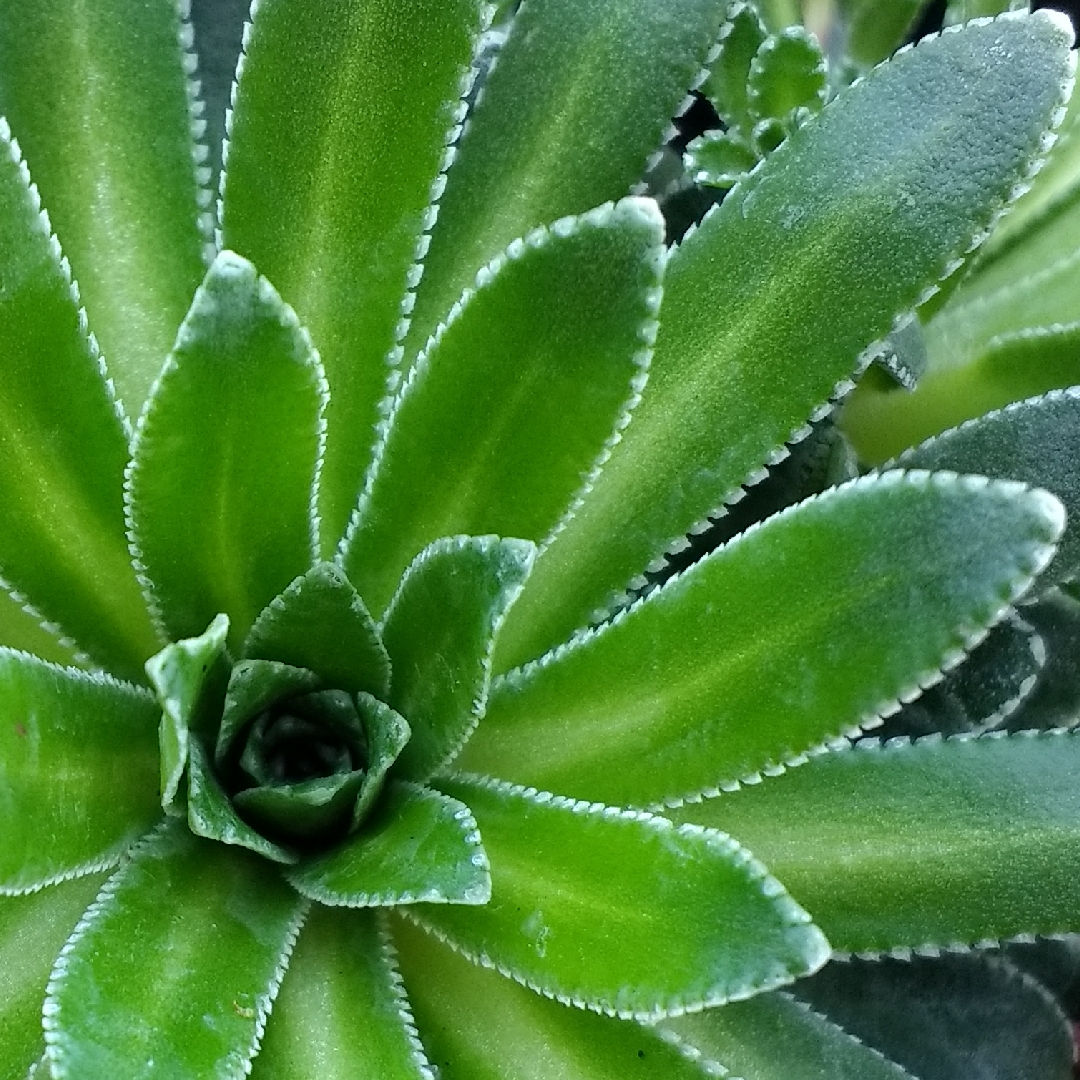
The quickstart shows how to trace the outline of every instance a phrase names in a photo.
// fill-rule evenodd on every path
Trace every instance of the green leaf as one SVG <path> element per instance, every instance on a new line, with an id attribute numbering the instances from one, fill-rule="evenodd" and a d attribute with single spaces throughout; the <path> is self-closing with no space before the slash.
<path id="1" fill-rule="evenodd" d="M 0 393 L 0 451 L 5 465 L 0 474 L 0 565 L 4 585 L 65 635 L 76 638 L 80 649 L 121 676 L 142 681 L 142 662 L 159 647 L 127 555 L 120 491 L 128 442 L 93 339 L 88 336 L 78 293 L 7 123 L 0 120 L 0 350 L 5 373 Z"/>
<path id="2" fill-rule="evenodd" d="M 677 804 L 794 763 L 836 737 L 857 735 L 958 662 L 1048 561 L 1063 524 L 1060 505 L 1044 492 L 946 474 L 917 472 L 860 479 L 796 506 L 743 533 L 619 617 L 497 683 L 484 722 L 463 752 L 459 767 L 574 796 L 622 805 Z"/>
<path id="3" fill-rule="evenodd" d="M 1080 792 L 1075 781 L 1080 762 L 1080 738 L 1062 732 L 998 737 L 863 744 L 823 756 L 760 784 L 675 812 L 676 819 L 729 830 L 756 853 L 812 913 L 837 950 L 878 952 L 934 944 L 972 943 L 1034 933 L 1052 934 L 1074 930 L 1078 924 L 1075 883 L 1080 870 Z"/>
<path id="4" fill-rule="evenodd" d="M 685 166 L 694 183 L 723 188 L 730 188 L 758 162 L 757 154 L 739 139 L 729 133 L 713 131 L 695 138 L 688 145 L 684 155 Z"/>
<path id="5" fill-rule="evenodd" d="M 151 837 L 109 881 L 66 944 L 54 968 L 44 1007 L 47 1050 L 54 1075 L 90 1080 L 145 1076 L 150 1061 L 157 1076 L 204 1077 L 238 1080 L 247 1074 L 307 906 L 263 859 L 193 837 L 180 822 L 174 822 Z"/>
<path id="6" fill-rule="evenodd" d="M 158 716 L 156 702 L 146 691 L 103 675 L 62 668 L 20 653 L 0 649 L 0 849 L 0 893 L 18 893 L 114 864 L 128 847 L 161 817 L 156 795 L 157 753 L 155 732 Z"/>
<path id="7" fill-rule="evenodd" d="M 704 92 L 728 127 L 740 129 L 745 138 L 753 124 L 748 101 L 748 83 L 752 60 L 768 35 L 754 4 L 738 0 L 730 5 L 726 22 L 720 33 L 719 50 L 710 67 L 710 73 L 703 87 Z"/>
<path id="8" fill-rule="evenodd" d="M 1011 405 L 951 430 L 901 455 L 894 464 L 902 467 L 952 470 L 1033 483 L 1052 491 L 1064 504 L 1069 525 L 1060 540 L 1058 554 L 1038 582 L 1041 590 L 1080 574 L 1080 526 L 1073 525 L 1080 520 L 1080 468 L 1074 454 L 1080 439 L 1080 386 Z"/>
<path id="9" fill-rule="evenodd" d="M 4 1062 L 5 1075 L 22 1080 L 26 1071 L 40 1055 L 42 1047 L 41 1007 L 50 970 L 65 941 L 85 909 L 93 900 L 107 875 L 95 874 L 23 896 L 0 898 L 0 1061 Z"/>
<path id="10" fill-rule="evenodd" d="M 497 630 L 532 566 L 535 548 L 525 541 L 499 539 L 495 537 L 460 537 L 443 539 L 429 546 L 410 566 L 387 613 L 383 636 L 393 661 L 393 677 L 388 702 L 409 721 L 413 733 L 402 754 L 396 772 L 406 779 L 423 780 L 455 755 L 475 728 L 487 705 L 491 655 Z"/>
<path id="11" fill-rule="evenodd" d="M 1074 596 L 1055 589 L 1036 604 L 1024 606 L 1023 620 L 1032 626 L 1045 651 L 1045 659 L 1033 690 L 1008 720 L 1009 730 L 1042 729 L 1076 725 L 1080 720 L 1080 681 L 1077 677 L 1077 657 L 1080 653 L 1080 604 Z"/>
<path id="12" fill-rule="evenodd" d="M 366 775 L 354 809 L 351 831 L 355 831 L 373 806 L 382 790 L 385 778 L 390 768 L 410 740 L 411 730 L 406 720 L 383 702 L 368 695 L 360 694 L 357 698 L 357 704 L 364 720 L 368 744 L 368 758 Z"/>
<path id="13" fill-rule="evenodd" d="M 81 666 L 88 663 L 88 658 L 77 658 L 75 642 L 65 638 L 55 625 L 44 622 L 32 608 L 16 600 L 0 587 L 0 646 L 22 651 L 64 666 Z"/>
<path id="14" fill-rule="evenodd" d="M 927 6 L 929 0 L 841 0 L 846 24 L 846 52 L 853 59 L 866 66 L 878 63 L 890 55 L 901 44 L 912 29 L 922 9 Z M 998 3 L 994 12 L 1002 10 L 1002 5 Z"/>
<path id="15" fill-rule="evenodd" d="M 223 244 L 251 259 L 294 307 L 318 344 L 332 390 L 320 494 L 325 553 L 343 533 L 359 493 L 391 365 L 396 365 L 436 205 L 464 113 L 464 97 L 473 82 L 473 53 L 487 13 L 479 0 L 403 0 L 389 7 L 359 0 L 279 0 L 261 5 L 247 34 L 230 128 L 223 193 Z"/>
<path id="16" fill-rule="evenodd" d="M 769 118 L 789 124 L 793 121 L 796 111 L 802 108 L 817 113 L 824 104 L 826 96 L 826 66 L 824 56 L 815 38 L 801 26 L 794 26 L 768 38 L 761 44 L 750 65 L 747 89 L 749 107 L 757 120 Z"/>
<path id="17" fill-rule="evenodd" d="M 917 957 L 904 961 L 889 959 L 831 964 L 797 986 L 795 994 L 850 1033 L 902 1065 L 921 1080 L 963 1080 L 975 1076 L 989 1080 L 1072 1080 L 1073 1042 L 1070 1024 L 1049 992 L 1004 960 L 977 954 L 948 954 L 932 959 Z"/>
<path id="18" fill-rule="evenodd" d="M 310 565 L 317 529 L 310 514 L 326 391 L 321 366 L 308 336 L 269 283 L 249 263 L 229 251 L 218 255 L 195 299 L 138 426 L 126 492 L 134 549 L 145 579 L 148 600 L 170 638 L 198 635 L 222 611 L 230 618 L 230 647 L 236 651 L 260 611 Z"/>
<path id="19" fill-rule="evenodd" d="M 1030 5 L 1026 0 L 947 0 L 947 6 L 943 21 L 945 26 L 951 26 L 977 18 L 993 16 L 1006 11 L 1027 9 Z"/>
<path id="20" fill-rule="evenodd" d="M 627 1018 L 648 1019 L 735 999 L 785 983 L 820 966 L 829 954 L 824 937 L 765 868 L 729 837 L 715 831 L 673 826 L 669 820 L 644 813 L 584 803 L 483 778 L 460 777 L 440 782 L 440 788 L 467 802 L 478 822 L 491 863 L 491 902 L 466 912 L 448 907 L 411 908 L 408 916 L 470 959 L 496 968 L 548 997 Z"/>
<path id="21" fill-rule="evenodd" d="M 405 981 L 425 1046 L 444 1080 L 702 1080 L 708 1074 L 646 1026 L 563 1005 L 536 993 L 489 968 L 473 964 L 400 918 L 391 924 Z"/>
<path id="22" fill-rule="evenodd" d="M 324 561 L 294 581 L 259 614 L 244 643 L 242 656 L 279 661 L 316 672 L 326 686 L 354 692 L 363 691 L 385 698 L 390 684 L 390 661 L 371 616 L 360 597 L 340 569 Z"/>
<path id="23" fill-rule="evenodd" d="M 221 785 L 211 766 L 209 756 L 198 739 L 192 739 L 189 749 L 188 773 L 187 824 L 193 834 L 226 845 L 241 847 L 275 862 L 287 865 L 297 861 L 297 856 L 290 850 L 269 840 L 240 817 Z"/>
<path id="24" fill-rule="evenodd" d="M 388 936 L 374 913 L 331 909 L 315 905 L 293 955 L 252 1072 L 253 1080 L 355 1080 L 365 1077 L 381 1080 L 429 1080 L 433 1074 L 419 1041 Z"/>
<path id="25" fill-rule="evenodd" d="M 473 816 L 465 804 L 420 785 L 391 780 L 369 818 L 358 832 L 325 855 L 308 858 L 285 875 L 300 893 L 326 905 L 359 908 L 410 904 L 469 905 L 486 904 L 491 892 L 487 860 Z"/>
<path id="26" fill-rule="evenodd" d="M 179 641 L 167 646 L 147 662 L 146 669 L 162 712 L 159 730 L 161 805 L 166 812 L 173 812 L 182 778 L 187 765 L 190 733 L 210 737 L 221 718 L 231 668 L 224 647 L 229 624 L 228 616 L 218 615 L 200 636 Z"/>
<path id="27" fill-rule="evenodd" d="M 4 5 L 0 13 L 0 108 L 16 132 L 78 280 L 90 320 L 129 416 L 137 416 L 202 276 L 210 238 L 207 148 L 199 143 L 205 128 L 198 92 L 187 3 L 154 2 L 131 5 L 123 0 L 97 0 L 90 6 L 74 0 L 43 0 L 28 5 Z M 71 400 L 85 401 L 72 387 Z"/>
<path id="28" fill-rule="evenodd" d="M 1048 124 L 1059 107 L 1070 64 L 1071 27 L 1057 14 L 1039 12 L 1029 17 L 1008 17 L 932 39 L 898 56 L 840 94 L 817 118 L 803 126 L 683 242 L 668 262 L 661 322 L 647 391 L 588 499 L 540 558 L 504 629 L 495 669 L 506 670 L 554 646 L 608 605 L 628 581 L 741 490 L 786 453 L 781 444 L 804 438 L 807 418 L 827 413 L 829 399 L 844 393 L 868 343 L 886 335 L 962 257 L 1032 167 Z"/>
<path id="29" fill-rule="evenodd" d="M 625 425 L 644 385 L 661 293 L 663 222 L 654 202 L 631 198 L 537 230 L 515 244 L 485 269 L 417 362 L 394 405 L 370 477 L 339 556 L 350 577 L 373 612 L 383 612 L 410 560 L 434 539 L 458 534 L 515 536 L 541 543 L 550 537 L 576 497 L 581 497 Z"/>
<path id="30" fill-rule="evenodd" d="M 729 1004 L 721 1009 L 711 1009 L 665 1021 L 662 1029 L 680 1040 L 684 1047 L 695 1050 L 707 1066 L 713 1066 L 713 1074 L 738 1076 L 743 1080 L 917 1080 L 910 1074 L 786 993 L 775 993 Z"/>
<path id="31" fill-rule="evenodd" d="M 441 199 L 406 345 L 409 360 L 419 352 L 480 269 L 515 240 L 535 228 L 624 195 L 645 173 L 651 156 L 661 148 L 672 118 L 697 79 L 727 10 L 724 0 L 546 0 L 521 6 L 470 117 Z"/>

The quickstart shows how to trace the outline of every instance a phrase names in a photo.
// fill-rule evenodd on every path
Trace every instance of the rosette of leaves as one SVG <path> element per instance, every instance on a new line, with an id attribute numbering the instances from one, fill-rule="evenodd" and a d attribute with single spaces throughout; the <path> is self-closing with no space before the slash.
<path id="1" fill-rule="evenodd" d="M 49 1 L 0 7 L 0 411 L 0 567 L 8 594 L 0 614 L 0 1067 L 5 1077 L 601 1077 L 903 1077 L 903 1054 L 845 1015 L 831 966 L 797 998 L 778 990 L 837 956 L 1073 930 L 1080 816 L 1072 788 L 1080 747 L 1069 734 L 850 749 L 850 741 L 957 664 L 1035 583 L 1063 534 L 1062 503 L 1030 484 L 917 468 L 855 480 L 776 513 L 626 606 L 709 521 L 808 435 L 878 347 L 980 238 L 1041 160 L 1070 86 L 1072 32 L 1064 18 L 1043 14 L 979 22 L 886 62 L 798 129 L 676 249 L 665 249 L 656 205 L 624 194 L 637 183 L 723 31 L 727 5 L 716 0 L 522 3 L 492 59 L 486 4 L 261 1 L 244 31 L 215 210 L 191 25 L 184 5 Z"/>

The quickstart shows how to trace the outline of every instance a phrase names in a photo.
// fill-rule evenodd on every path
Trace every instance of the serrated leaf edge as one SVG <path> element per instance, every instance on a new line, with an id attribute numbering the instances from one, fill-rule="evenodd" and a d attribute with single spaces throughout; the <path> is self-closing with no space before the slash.
<path id="1" fill-rule="evenodd" d="M 526 787 L 483 774 L 456 772 L 442 777 L 448 781 L 475 785 L 502 797 L 520 797 L 532 803 L 599 819 L 624 821 L 644 825 L 658 835 L 666 833 L 699 838 L 728 859 L 731 865 L 744 872 L 749 883 L 758 886 L 759 894 L 770 901 L 775 914 L 786 929 L 805 929 L 818 938 L 816 955 L 808 961 L 809 969 L 796 975 L 786 972 L 762 983 L 690 999 L 677 995 L 669 1002 L 646 1011 L 613 1007 L 578 992 L 546 988 L 494 960 L 485 952 L 477 953 L 458 944 L 438 928 L 429 924 L 415 908 L 402 909 L 401 914 L 469 961 L 493 970 L 543 996 L 567 1005 L 618 1018 L 648 1023 L 667 1017 L 674 1017 L 739 1000 L 791 983 L 794 979 L 819 968 L 831 955 L 830 947 L 810 915 L 791 896 L 781 882 L 770 874 L 766 867 L 733 837 L 719 830 L 691 823 L 677 825 L 667 818 L 646 810 L 623 808 L 559 795 L 532 787 Z"/>
<path id="2" fill-rule="evenodd" d="M 815 96 L 823 107 L 827 99 L 827 85 L 824 80 L 827 75 L 827 64 L 823 53 L 815 35 L 799 24 L 783 28 L 777 33 L 768 35 L 751 60 L 747 91 L 748 102 L 753 106 L 760 101 L 762 90 L 759 83 L 765 71 L 765 55 L 773 53 L 778 49 L 782 40 L 794 40 L 810 44 L 818 54 L 819 59 L 812 73 L 823 75 L 822 86 Z"/>
<path id="3" fill-rule="evenodd" d="M 1033 550 L 1029 563 L 1018 568 L 1018 576 L 1010 581 L 986 625 L 956 626 L 955 632 L 961 640 L 944 655 L 939 666 L 919 674 L 894 697 L 883 701 L 832 736 L 799 752 L 789 752 L 748 774 L 725 780 L 699 791 L 670 796 L 648 806 L 650 810 L 674 809 L 761 783 L 765 777 L 779 775 L 814 758 L 845 747 L 918 697 L 960 664 L 1010 612 L 1057 551 L 1055 542 L 1030 540 Z M 493 679 L 493 690 L 505 684 L 518 688 L 539 670 L 551 665 L 623 621 L 654 596 L 670 588 L 707 560 L 754 534 L 767 523 L 778 521 L 810 504 L 830 501 L 851 489 L 906 484 L 923 487 L 959 485 L 972 492 L 992 488 L 1007 496 L 1033 495 L 1046 512 L 1049 532 L 1059 539 L 1064 526 L 1064 514 L 1059 502 L 1046 492 L 1015 481 L 1005 481 L 941 470 L 912 469 L 869 473 L 808 497 L 749 527 L 728 542 L 615 613 L 608 621 L 579 631 L 547 653 Z"/>
<path id="4" fill-rule="evenodd" d="M 334 561 L 343 568 L 353 540 L 362 527 L 395 420 L 405 400 L 430 369 L 432 357 L 449 328 L 458 321 L 477 295 L 496 280 L 503 267 L 559 239 L 568 239 L 586 228 L 611 228 L 629 219 L 636 219 L 658 229 L 659 237 L 653 261 L 654 284 L 642 290 L 646 316 L 637 333 L 642 346 L 630 359 L 638 371 L 630 379 L 630 393 L 621 408 L 612 433 L 584 477 L 582 485 L 572 498 L 572 507 L 580 505 L 622 436 L 648 380 L 648 372 L 659 324 L 658 317 L 662 295 L 662 279 L 667 257 L 662 241 L 663 219 L 653 199 L 628 197 L 618 202 L 606 202 L 582 214 L 569 215 L 547 225 L 542 225 L 515 239 L 476 273 L 472 286 L 466 288 L 425 344 L 403 380 L 397 381 L 380 407 L 380 419 L 376 425 L 376 439 L 359 499 L 335 554 Z M 567 510 L 541 543 L 541 549 L 550 543 L 572 515 Z"/>

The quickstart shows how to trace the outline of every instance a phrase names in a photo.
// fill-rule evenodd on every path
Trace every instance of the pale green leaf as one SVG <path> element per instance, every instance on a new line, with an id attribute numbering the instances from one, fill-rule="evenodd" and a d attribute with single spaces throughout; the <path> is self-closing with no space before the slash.
<path id="1" fill-rule="evenodd" d="M 1044 492 L 943 473 L 914 472 L 861 479 L 804 502 L 749 530 L 612 621 L 497 683 L 485 718 L 459 760 L 459 767 L 582 798 L 624 805 L 674 804 L 797 760 L 837 736 L 858 734 L 961 658 L 1048 561 L 1064 523 L 1059 504 Z"/>
<path id="2" fill-rule="evenodd" d="M 15 600 L 0 587 L 0 645 L 28 653 L 65 666 L 84 665 L 88 663 L 87 659 L 77 660 L 74 642 L 60 639 L 55 629 L 42 622 L 41 617 L 33 613 L 33 609 Z"/>
<path id="3" fill-rule="evenodd" d="M 470 117 L 442 196 L 407 341 L 407 357 L 416 356 L 480 269 L 518 237 L 566 215 L 580 213 L 624 194 L 639 181 L 691 86 L 698 79 L 727 9 L 726 0 L 546 0 L 522 5 Z"/>
<path id="4" fill-rule="evenodd" d="M 202 278 L 211 218 L 206 147 L 197 142 L 205 128 L 195 80 L 190 25 L 178 14 L 183 5 L 162 0 L 132 5 L 124 0 L 37 0 L 30 4 L 4 4 L 0 11 L 0 113 L 6 114 L 22 146 L 79 284 L 89 317 L 129 416 L 136 417 L 173 342 L 192 295 Z"/>
<path id="5" fill-rule="evenodd" d="M 747 89 L 749 107 L 757 120 L 771 118 L 787 124 L 793 122 L 796 111 L 802 109 L 818 112 L 826 100 L 826 70 L 825 59 L 815 38 L 799 25 L 769 37 L 760 46 L 750 65 Z"/>
<path id="6" fill-rule="evenodd" d="M 490 679 L 490 660 L 497 630 L 527 576 L 534 557 L 534 547 L 527 542 L 486 537 L 456 537 L 432 543 L 410 566 L 388 611 L 382 634 L 393 663 L 393 675 L 388 702 L 409 721 L 412 733 L 395 771 L 406 779 L 423 780 L 457 753 L 484 714 Z"/>
<path id="7" fill-rule="evenodd" d="M 646 391 L 631 423 L 584 504 L 540 558 L 504 629 L 495 666 L 502 671 L 557 644 L 613 602 L 632 577 L 760 474 L 761 466 L 782 456 L 781 443 L 804 437 L 806 419 L 826 412 L 829 399 L 846 391 L 868 344 L 885 336 L 984 230 L 1037 157 L 1069 75 L 1072 32 L 1063 16 L 1040 12 L 976 25 L 928 41 L 874 70 L 793 135 L 681 244 L 668 262 L 660 330 Z"/>
<path id="8" fill-rule="evenodd" d="M 736 1076 L 743 1080 L 917 1080 L 910 1074 L 786 993 L 774 993 L 666 1021 L 662 1028 L 699 1052 L 704 1061 L 714 1066 L 713 1072 L 723 1076 Z"/>
<path id="9" fill-rule="evenodd" d="M 469 962 L 401 918 L 391 924 L 406 986 L 422 1039 L 443 1080 L 702 1080 L 708 1074 L 648 1027 L 555 1002 L 490 969 Z"/>
<path id="10" fill-rule="evenodd" d="M 740 130 L 744 136 L 748 136 L 753 123 L 748 100 L 748 84 L 751 62 L 768 35 L 754 4 L 738 0 L 730 5 L 726 22 L 720 33 L 719 52 L 710 65 L 710 73 L 703 87 L 704 92 L 728 127 Z"/>
<path id="11" fill-rule="evenodd" d="M 436 538 L 461 534 L 514 536 L 540 543 L 547 539 L 594 473 L 627 421 L 644 385 L 661 293 L 663 220 L 651 200 L 628 199 L 532 232 L 486 268 L 413 369 L 387 420 L 388 431 L 376 450 L 376 462 L 340 554 L 345 570 L 373 612 L 382 612 L 412 558 Z"/>
<path id="12" fill-rule="evenodd" d="M 19 897 L 0 897 L 0 1054 L 5 1080 L 23 1080 L 27 1070 L 40 1055 L 43 1042 L 41 1008 L 50 971 L 57 955 L 85 909 L 93 900 L 105 879 L 104 874 L 96 874 Z"/>
<path id="13" fill-rule="evenodd" d="M 157 737 L 158 707 L 149 692 L 100 674 L 61 668 L 21 653 L 0 650 L 0 877 L 0 892 L 19 892 L 115 863 L 127 848 L 161 817 L 157 794 Z"/>
<path id="14" fill-rule="evenodd" d="M 420 1046 L 389 939 L 374 913 L 333 909 L 314 906 L 292 957 L 252 1071 L 253 1080 L 358 1080 L 365 1077 L 381 1080 L 431 1080 L 430 1066 Z"/>
<path id="15" fill-rule="evenodd" d="M 54 968 L 44 1007 L 47 1050 L 54 1076 L 82 1080 L 140 1080 L 168 1076 L 239 1080 L 247 1074 L 307 905 L 279 879 L 271 864 L 246 852 L 194 838 L 180 822 L 174 822 L 148 840 L 108 882 L 64 948 Z"/>
<path id="16" fill-rule="evenodd" d="M 390 682 L 390 662 L 368 610 L 355 590 L 338 567 L 329 563 L 320 563 L 293 582 L 260 613 L 244 642 L 242 655 L 278 661 L 316 672 L 325 686 L 354 692 L 363 691 L 385 698 Z"/>
<path id="17" fill-rule="evenodd" d="M 325 905 L 362 908 L 404 904 L 473 905 L 486 903 L 490 894 L 490 874 L 475 821 L 465 804 L 422 786 L 401 781 L 390 781 L 370 816 L 356 833 L 324 855 L 310 857 L 286 873 L 289 881 L 303 894 Z"/>
<path id="18" fill-rule="evenodd" d="M 902 43 L 929 0 L 841 0 L 845 22 L 847 54 L 861 64 L 869 66 L 885 59 Z M 996 10 L 1002 10 L 1002 5 L 998 4 Z"/>
<path id="19" fill-rule="evenodd" d="M 120 491 L 128 443 L 93 340 L 88 337 L 78 295 L 24 163 L 4 121 L 0 119 L 0 354 L 5 372 L 0 393 L 0 449 L 5 467 L 0 472 L 0 572 L 5 583 L 93 659 L 121 676 L 143 681 L 142 663 L 159 645 L 142 600 L 127 552 Z"/>
<path id="20" fill-rule="evenodd" d="M 1061 933 L 1080 926 L 1075 884 L 1080 868 L 1080 794 L 1075 779 L 1080 765 L 1080 737 L 1051 733 L 979 738 L 862 744 L 824 756 L 764 782 L 675 812 L 676 818 L 730 831 L 762 858 L 822 926 L 836 950 L 855 952 L 994 940 L 1026 933 Z"/>
<path id="21" fill-rule="evenodd" d="M 401 298 L 415 287 L 434 212 L 429 209 L 445 182 L 443 174 L 464 113 L 463 97 L 471 87 L 473 55 L 485 11 L 481 0 L 401 0 L 391 5 L 354 0 L 278 0 L 262 3 L 245 37 L 245 50 L 231 122 L 225 174 L 222 233 L 224 245 L 251 259 L 297 311 L 319 347 L 332 391 L 327 413 L 329 428 L 320 495 L 324 550 L 327 554 L 342 534 L 359 493 L 391 364 L 397 362 L 411 304 Z"/>
<path id="22" fill-rule="evenodd" d="M 197 293 L 168 362 L 140 419 L 126 493 L 133 540 L 146 583 L 147 597 L 171 638 L 198 635 L 219 612 L 230 618 L 229 645 L 236 651 L 260 611 L 310 565 L 316 530 L 311 513 L 325 386 L 318 358 L 305 331 L 268 282 L 249 263 L 229 251 L 218 256 Z"/>
<path id="23" fill-rule="evenodd" d="M 470 910 L 432 906 L 410 908 L 409 917 L 475 961 L 492 966 L 541 993 L 567 1003 L 629 1018 L 647 1019 L 722 1002 L 781 985 L 818 967 L 829 954 L 826 939 L 763 866 L 726 835 L 710 830 L 677 827 L 665 818 L 575 801 L 482 778 L 461 777 L 440 782 L 439 787 L 466 802 L 476 818 L 491 862 L 491 901 Z"/>
<path id="24" fill-rule="evenodd" d="M 1049 992 L 1004 960 L 975 953 L 926 958 L 914 957 L 905 961 L 888 958 L 832 964 L 796 987 L 795 994 L 828 1018 L 924 1080 L 1073 1080 L 1073 1042 L 1070 1024 Z"/>
<path id="25" fill-rule="evenodd" d="M 757 154 L 740 139 L 727 132 L 712 131 L 692 140 L 688 145 L 684 155 L 685 166 L 694 183 L 723 188 L 730 188 L 755 166 L 758 160 Z"/>
<path id="26" fill-rule="evenodd" d="M 1080 386 L 1011 405 L 946 432 L 901 455 L 894 464 L 904 468 L 946 469 L 1036 484 L 1053 492 L 1064 504 L 1068 524 L 1054 561 L 1038 581 L 1041 589 L 1080 574 L 1080 465 L 1075 454 L 1080 443 Z"/>
<path id="27" fill-rule="evenodd" d="M 161 803 L 166 812 L 173 812 L 186 766 L 191 733 L 210 737 L 221 719 L 230 667 L 224 646 L 229 624 L 226 616 L 218 615 L 200 636 L 175 642 L 167 646 L 147 662 L 146 669 L 161 709 L 159 732 Z"/>
<path id="28" fill-rule="evenodd" d="M 977 18 L 997 15 L 1002 12 L 1013 10 L 1024 10 L 1030 7 L 1030 3 L 1025 0 L 947 0 L 947 6 L 943 21 L 945 26 L 951 26 Z"/>

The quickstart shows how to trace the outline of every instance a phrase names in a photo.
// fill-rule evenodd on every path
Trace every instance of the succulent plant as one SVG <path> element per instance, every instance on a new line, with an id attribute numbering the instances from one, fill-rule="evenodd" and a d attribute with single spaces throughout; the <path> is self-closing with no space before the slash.
<path id="1" fill-rule="evenodd" d="M 746 176 L 675 245 L 648 190 L 688 88 L 717 85 L 747 6 L 716 0 L 530 0 L 497 8 L 472 0 L 258 0 L 252 6 L 227 118 L 217 201 L 187 3 L 0 3 L 0 575 L 0 1074 L 5 1078 L 566 1077 L 935 1078 L 912 1032 L 879 1016 L 898 1002 L 928 1003 L 957 1062 L 969 1048 L 941 1016 L 1008 995 L 1046 1038 L 1045 1070 L 1061 1067 L 1061 1014 L 1013 959 L 965 952 L 937 965 L 902 956 L 1077 929 L 1080 741 L 1064 730 L 990 738 L 982 698 L 1018 700 L 1037 631 L 1012 610 L 1024 599 L 1049 612 L 1076 571 L 1070 470 L 1011 469 L 1076 422 L 1070 393 L 960 429 L 888 470 L 856 478 L 828 417 L 871 361 L 910 375 L 914 313 L 945 289 L 1046 159 L 1072 86 L 1072 30 L 1063 15 L 1006 13 L 918 43 L 803 109 L 784 62 L 748 64 L 757 110 L 771 109 Z M 981 716 L 953 737 L 881 743 L 861 738 L 935 686 Z M 813 37 L 771 25 L 764 6 L 763 57 L 813 52 Z"/>

